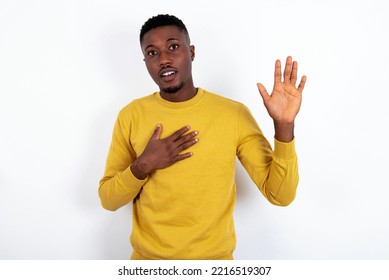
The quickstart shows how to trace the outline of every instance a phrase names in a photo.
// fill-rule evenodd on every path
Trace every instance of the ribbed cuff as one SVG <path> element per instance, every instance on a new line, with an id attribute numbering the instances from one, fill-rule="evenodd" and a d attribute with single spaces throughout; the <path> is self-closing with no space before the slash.
<path id="1" fill-rule="evenodd" d="M 288 160 L 293 158 L 296 157 L 295 142 L 295 137 L 291 142 L 285 143 L 286 142 L 281 142 L 274 138 L 274 156 L 275 156 L 281 159 Z"/>
<path id="2" fill-rule="evenodd" d="M 129 166 L 127 169 L 122 172 L 122 178 L 125 185 L 130 187 L 132 188 L 136 188 L 140 189 L 146 182 L 148 180 L 148 176 L 146 179 L 142 180 L 141 180 L 136 177 L 135 177 L 130 168 Z"/>

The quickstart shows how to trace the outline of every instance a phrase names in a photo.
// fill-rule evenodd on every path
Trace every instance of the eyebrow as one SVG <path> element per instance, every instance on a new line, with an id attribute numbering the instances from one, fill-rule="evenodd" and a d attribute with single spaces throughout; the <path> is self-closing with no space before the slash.
<path id="1" fill-rule="evenodd" d="M 166 42 L 173 41 L 179 41 L 179 39 L 173 37 L 168 39 L 167 38 Z M 148 45 L 144 48 L 145 50 L 149 48 L 149 47 L 153 47 L 155 46 L 151 44 L 149 45 Z"/>

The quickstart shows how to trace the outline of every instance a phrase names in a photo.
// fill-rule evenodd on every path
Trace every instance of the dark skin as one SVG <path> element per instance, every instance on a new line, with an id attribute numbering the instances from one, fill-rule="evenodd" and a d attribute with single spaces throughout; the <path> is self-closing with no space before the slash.
<path id="1" fill-rule="evenodd" d="M 195 56 L 195 47 L 191 45 L 188 34 L 175 26 L 162 26 L 151 30 L 144 35 L 141 46 L 148 72 L 160 90 L 161 98 L 173 102 L 181 102 L 189 100 L 196 95 L 197 89 L 194 85 L 191 70 L 191 66 Z M 296 88 L 298 63 L 289 56 L 286 61 L 285 69 L 282 76 L 281 63 L 278 59 L 275 65 L 273 93 L 269 94 L 262 84 L 258 83 L 257 86 L 267 110 L 274 123 L 276 139 L 281 142 L 291 142 L 294 137 L 294 121 L 301 106 L 302 94 L 307 77 L 303 76 Z M 189 126 L 182 127 L 168 137 L 161 139 L 162 129 L 162 124 L 158 124 L 145 149 L 130 167 L 133 174 L 139 179 L 144 179 L 158 169 L 166 168 L 177 162 L 192 157 L 192 152 L 184 152 L 198 142 L 198 131 L 191 131 Z"/>

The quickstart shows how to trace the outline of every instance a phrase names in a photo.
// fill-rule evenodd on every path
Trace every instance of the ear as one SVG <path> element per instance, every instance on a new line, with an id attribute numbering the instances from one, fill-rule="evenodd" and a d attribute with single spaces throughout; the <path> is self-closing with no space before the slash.
<path id="1" fill-rule="evenodd" d="M 195 57 L 195 46 L 193 45 L 190 46 L 191 60 L 193 61 Z"/>

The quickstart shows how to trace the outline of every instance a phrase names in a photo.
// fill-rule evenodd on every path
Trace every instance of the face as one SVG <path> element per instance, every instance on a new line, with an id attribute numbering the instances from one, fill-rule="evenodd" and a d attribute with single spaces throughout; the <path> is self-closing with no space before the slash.
<path id="1" fill-rule="evenodd" d="M 161 93 L 176 93 L 182 89 L 193 87 L 193 83 L 191 71 L 191 66 L 195 55 L 194 50 L 194 46 L 190 46 L 188 37 L 186 33 L 175 26 L 162 26 L 151 30 L 145 34 L 141 43 L 142 51 L 144 55 L 144 60 L 148 71 L 155 83 L 159 86 Z"/>

